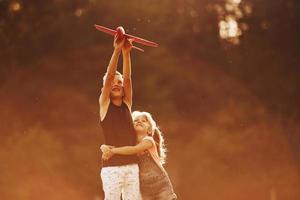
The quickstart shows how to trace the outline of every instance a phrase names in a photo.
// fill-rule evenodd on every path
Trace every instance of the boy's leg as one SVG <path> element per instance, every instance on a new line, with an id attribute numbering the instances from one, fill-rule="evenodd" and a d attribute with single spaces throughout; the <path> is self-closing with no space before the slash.
<path id="1" fill-rule="evenodd" d="M 141 200 L 140 188 L 139 179 L 139 168 L 137 164 L 132 164 L 134 165 L 127 165 L 126 168 L 126 172 L 124 190 L 122 195 L 123 200 Z"/>
<path id="2" fill-rule="evenodd" d="M 105 194 L 105 200 L 120 200 L 122 188 L 123 185 L 124 175 L 122 167 L 116 166 L 112 167 L 105 167 L 101 169 L 101 176 L 104 194 Z"/>

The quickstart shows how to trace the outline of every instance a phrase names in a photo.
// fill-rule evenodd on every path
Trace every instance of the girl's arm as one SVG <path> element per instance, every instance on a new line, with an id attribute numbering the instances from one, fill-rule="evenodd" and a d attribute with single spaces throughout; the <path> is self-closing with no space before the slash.
<path id="1" fill-rule="evenodd" d="M 152 147 L 153 145 L 153 144 L 150 140 L 146 139 L 145 139 L 140 142 L 140 143 L 135 146 L 127 146 L 112 148 L 110 150 L 113 154 L 126 155 L 131 155 L 135 154 L 140 153 Z"/>

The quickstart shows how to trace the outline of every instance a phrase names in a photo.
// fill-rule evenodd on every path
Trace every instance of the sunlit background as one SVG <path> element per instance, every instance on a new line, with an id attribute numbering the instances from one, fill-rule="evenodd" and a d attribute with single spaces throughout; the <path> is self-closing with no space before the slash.
<path id="1" fill-rule="evenodd" d="M 134 98 L 133 110 L 145 110 L 151 112 L 165 135 L 168 151 L 167 170 L 180 200 L 300 200 L 300 194 L 300 56 L 300 0 L 133 0 L 129 1 L 71 0 L 0 0 L 0 166 L 0 200 L 102 200 L 103 195 L 100 177 L 100 156 L 99 147 L 103 142 L 98 113 L 98 100 L 103 76 L 112 52 L 112 38 L 94 29 L 93 25 L 98 24 L 113 28 L 122 25 L 127 32 L 160 43 L 159 48 L 143 47 L 145 52 L 132 51 Z"/>

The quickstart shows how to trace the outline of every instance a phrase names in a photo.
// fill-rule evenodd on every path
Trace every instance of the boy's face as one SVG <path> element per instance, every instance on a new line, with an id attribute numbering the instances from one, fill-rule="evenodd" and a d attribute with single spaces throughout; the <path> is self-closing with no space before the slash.
<path id="1" fill-rule="evenodd" d="M 113 83 L 111 90 L 110 96 L 113 97 L 123 97 L 124 95 L 123 80 L 122 76 L 120 75 L 115 75 Z"/>

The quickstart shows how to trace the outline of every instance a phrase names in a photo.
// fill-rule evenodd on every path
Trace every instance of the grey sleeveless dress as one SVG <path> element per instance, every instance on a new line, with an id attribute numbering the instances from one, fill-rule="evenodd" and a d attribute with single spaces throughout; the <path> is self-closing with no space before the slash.
<path id="1" fill-rule="evenodd" d="M 163 167 L 159 166 L 152 157 L 149 151 L 144 151 L 146 152 L 138 156 L 139 160 L 140 186 L 142 198 L 144 200 L 173 200 L 177 199 L 177 197 L 173 190 L 173 188 L 169 178 L 166 171 L 165 171 Z"/>

